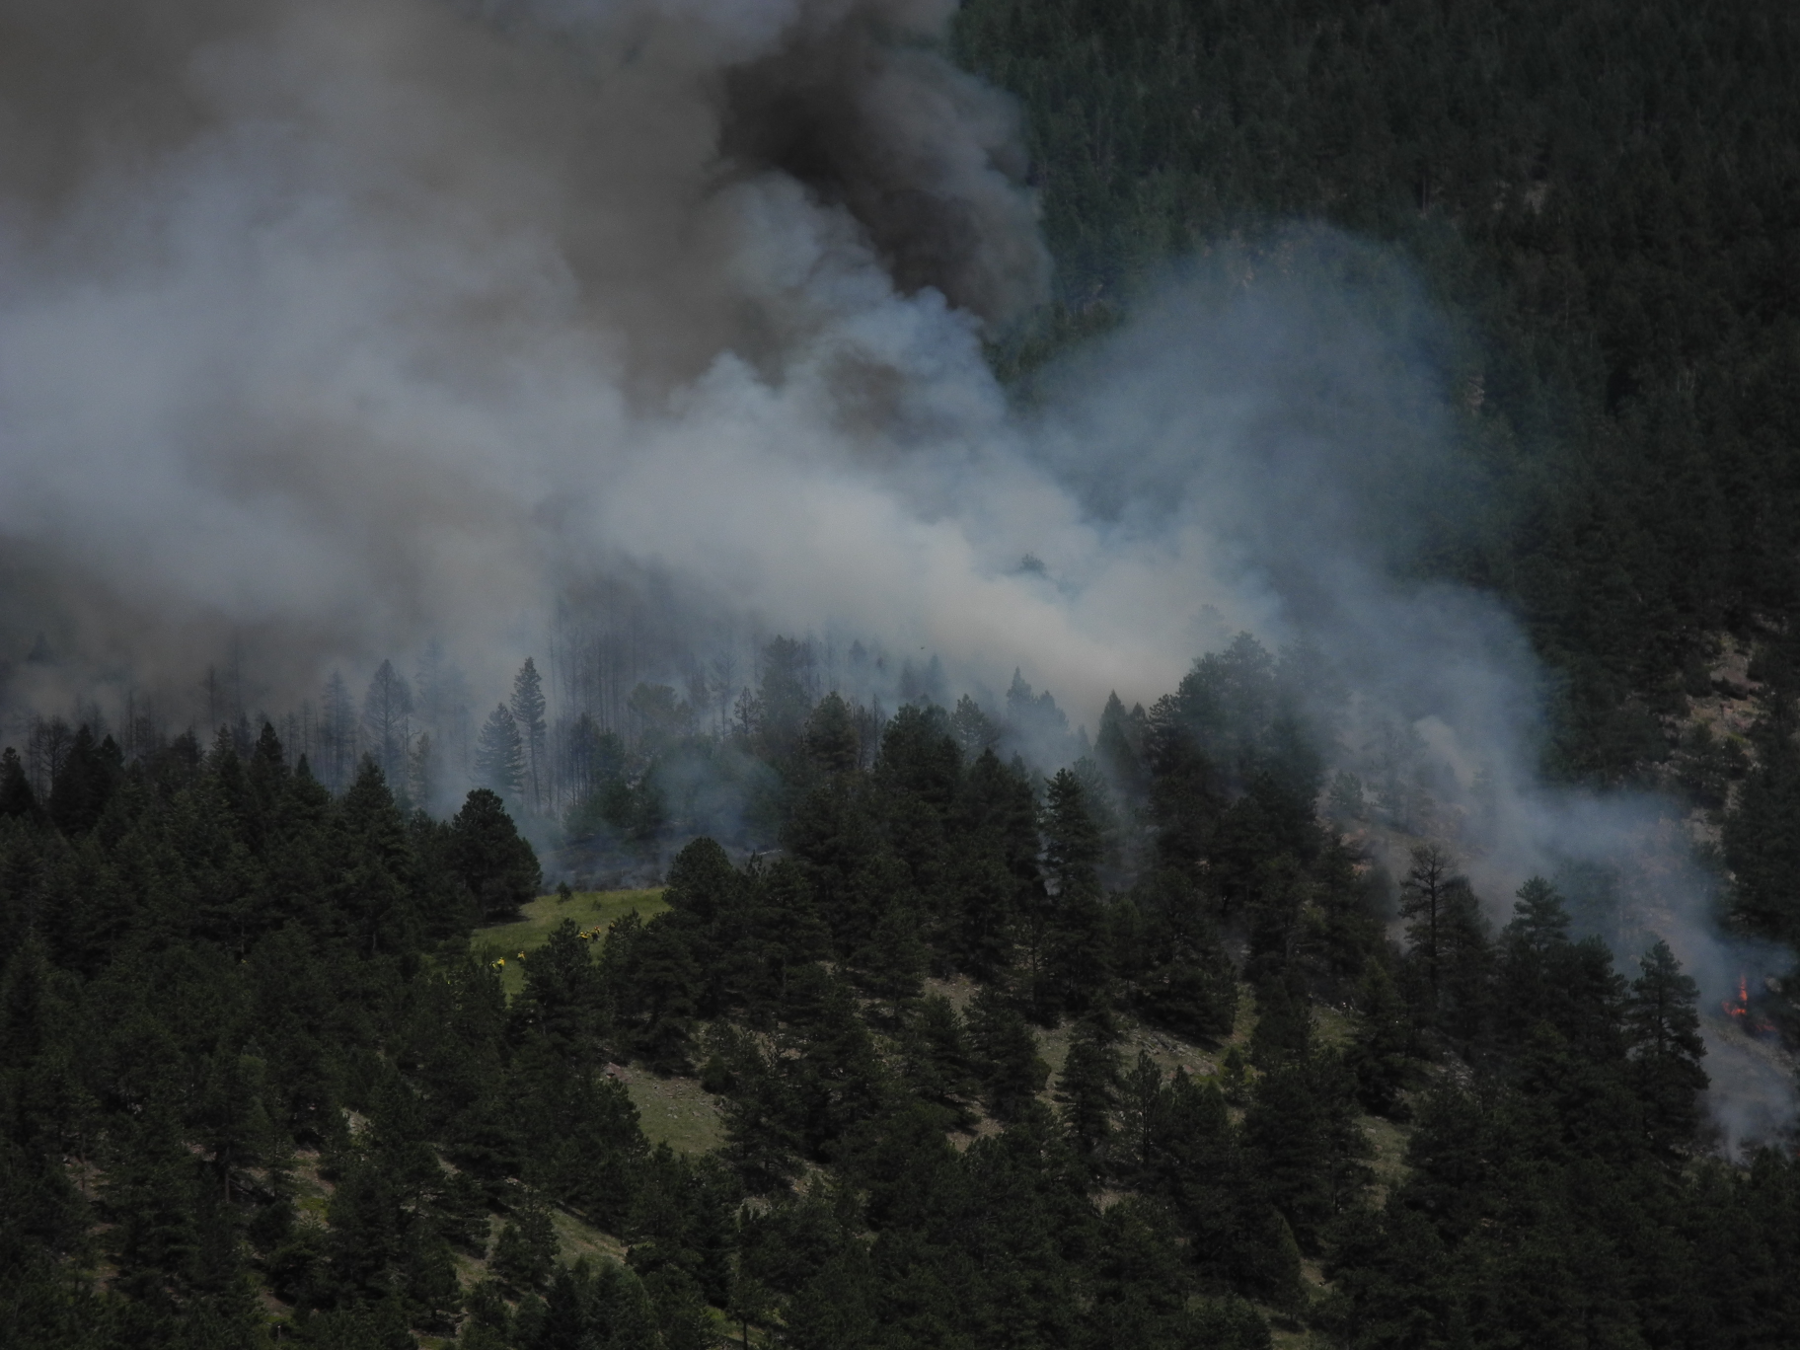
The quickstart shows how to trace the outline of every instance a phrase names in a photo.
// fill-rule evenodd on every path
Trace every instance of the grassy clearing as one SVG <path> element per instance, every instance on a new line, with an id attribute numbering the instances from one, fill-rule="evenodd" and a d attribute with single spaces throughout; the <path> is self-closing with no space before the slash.
<path id="1" fill-rule="evenodd" d="M 724 1141 L 724 1129 L 715 1098 L 703 1090 L 697 1080 L 690 1078 L 660 1078 L 646 1070 L 634 1067 L 626 1071 L 625 1087 L 639 1112 L 641 1128 L 652 1145 L 666 1143 L 676 1152 L 699 1153 L 718 1148 Z"/>
<path id="2" fill-rule="evenodd" d="M 1351 1015 L 1337 1008 L 1323 1004 L 1313 1004 L 1312 1019 L 1315 1038 L 1319 1045 L 1327 1049 L 1343 1049 L 1348 1047 L 1354 1039 L 1356 1028 L 1355 1022 Z"/>
<path id="3" fill-rule="evenodd" d="M 971 1005 L 980 989 L 972 978 L 962 973 L 947 979 L 928 977 L 922 982 L 925 995 L 937 995 L 945 997 L 960 1015 L 967 1016 Z"/>
<path id="4" fill-rule="evenodd" d="M 558 1241 L 558 1262 L 571 1265 L 584 1256 L 595 1265 L 607 1260 L 624 1265 L 627 1246 L 623 1241 L 592 1226 L 561 1209 L 551 1209 L 551 1217 Z"/>
<path id="5" fill-rule="evenodd" d="M 598 1229 L 560 1208 L 551 1207 L 550 1216 L 558 1246 L 557 1259 L 560 1264 L 573 1264 L 585 1256 L 592 1264 L 607 1261 L 624 1264 L 627 1247 L 623 1241 Z M 491 1214 L 486 1238 L 483 1244 L 484 1257 L 477 1257 L 460 1250 L 451 1254 L 460 1286 L 466 1291 L 489 1276 L 489 1258 L 508 1218 L 499 1214 Z"/>
<path id="6" fill-rule="evenodd" d="M 502 968 L 503 987 L 510 998 L 523 988 L 524 971 L 516 955 L 542 946 L 565 919 L 572 920 L 583 930 L 602 929 L 635 909 L 646 921 L 667 909 L 661 888 L 655 889 L 577 892 L 565 902 L 554 895 L 544 896 L 522 907 L 519 921 L 475 929 L 471 945 L 476 952 L 490 951 L 508 963 Z"/>
<path id="7" fill-rule="evenodd" d="M 1265 1316 L 1270 1318 L 1271 1343 L 1273 1350 L 1322 1350 L 1327 1342 L 1302 1326 L 1281 1314 L 1270 1315 L 1270 1310 L 1264 1309 Z"/>
<path id="8" fill-rule="evenodd" d="M 578 892 L 565 902 L 554 895 L 544 896 L 523 907 L 519 921 L 477 929 L 472 938 L 473 950 L 507 962 L 502 968 L 502 985 L 510 998 L 524 987 L 524 965 L 517 957 L 543 946 L 562 921 L 571 920 L 584 931 L 602 930 L 634 910 L 646 921 L 667 910 L 661 888 L 650 889 Z M 715 1099 L 703 1091 L 696 1080 L 683 1078 L 660 1079 L 641 1068 L 626 1070 L 626 1087 L 640 1114 L 642 1129 L 652 1144 L 665 1142 L 678 1152 L 694 1153 L 712 1150 L 723 1142 L 724 1134 Z M 583 1225 L 564 1214 L 557 1219 L 566 1250 L 586 1250 L 571 1234 Z M 604 1246 L 592 1249 L 588 1254 L 605 1254 Z"/>
<path id="9" fill-rule="evenodd" d="M 1370 1115 L 1359 1117 L 1359 1124 L 1373 1146 L 1374 1154 L 1368 1161 L 1374 1176 L 1375 1183 L 1371 1197 L 1372 1203 L 1378 1206 L 1385 1202 L 1387 1195 L 1404 1183 L 1411 1171 L 1405 1160 L 1412 1132 L 1390 1120 Z"/>
<path id="10" fill-rule="evenodd" d="M 1147 1053 L 1165 1075 L 1171 1075 L 1178 1067 L 1196 1077 L 1210 1077 L 1216 1073 L 1222 1053 L 1207 1051 L 1197 1044 L 1165 1030 L 1139 1023 L 1127 1024 L 1120 1048 L 1123 1065 L 1127 1071 L 1134 1067 L 1139 1051 Z"/>

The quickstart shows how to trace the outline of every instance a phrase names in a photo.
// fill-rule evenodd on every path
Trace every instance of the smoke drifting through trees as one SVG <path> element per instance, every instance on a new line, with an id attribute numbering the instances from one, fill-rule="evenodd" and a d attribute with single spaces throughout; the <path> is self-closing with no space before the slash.
<path id="1" fill-rule="evenodd" d="M 450 796 L 480 771 L 554 809 L 605 780 L 624 741 L 762 722 L 790 734 L 792 705 L 838 689 L 869 718 L 903 698 L 973 699 L 957 726 L 973 743 L 1003 714 L 1043 765 L 1071 758 L 1072 736 L 1045 688 L 1081 722 L 1116 689 L 1128 704 L 1173 688 L 1194 656 L 1248 627 L 1277 645 L 1305 636 L 1349 691 L 1340 767 L 1408 831 L 1455 838 L 1479 894 L 1497 903 L 1531 872 L 1629 865 L 1658 825 L 1655 807 L 1544 791 L 1535 780 L 1536 666 L 1511 623 L 1476 597 L 1392 581 L 1420 554 L 1455 544 L 1473 486 L 1441 451 L 1458 340 L 1387 257 L 1326 235 L 1298 234 L 1267 254 L 1204 259 L 1123 332 L 1046 378 L 1030 413 L 1012 412 L 981 361 L 980 340 L 1043 295 L 1047 273 L 1006 105 L 937 54 L 947 3 L 442 4 L 419 0 L 185 2 L 137 12 L 95 2 L 0 13 L 7 113 L 0 149 L 0 426 L 3 691 L 16 716 L 64 711 L 24 732 L 32 774 L 51 774 L 88 702 L 134 735 L 201 719 L 247 739 L 255 711 L 274 711 L 333 788 L 372 750 L 394 780 Z M 1704 882 L 1671 872 L 1654 898 L 1658 926 L 1713 998 L 1739 964 L 1706 930 Z M 480 732 L 525 656 L 542 657 L 543 725 L 507 706 L 489 746 Z M 772 684 L 761 666 L 775 634 L 815 636 Z"/>

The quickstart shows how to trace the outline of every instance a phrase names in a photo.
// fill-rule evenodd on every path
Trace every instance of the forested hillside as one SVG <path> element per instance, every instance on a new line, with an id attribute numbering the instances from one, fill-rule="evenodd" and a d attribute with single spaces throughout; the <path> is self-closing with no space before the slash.
<path id="1" fill-rule="evenodd" d="M 1669 751 L 1659 721 L 1702 691 L 1719 634 L 1785 633 L 1800 601 L 1800 468 L 1800 110 L 1790 79 L 1800 48 L 1800 12 L 1775 0 L 1388 3 L 1331 5 L 1314 0 L 969 0 L 957 21 L 962 59 L 1019 97 L 1058 277 L 1059 302 L 1001 354 L 1027 370 L 1077 337 L 1113 323 L 1173 257 L 1209 251 L 1233 237 L 1274 252 L 1294 224 L 1319 221 L 1394 244 L 1465 331 L 1435 355 L 1461 414 L 1461 448 L 1481 473 L 1479 522 L 1423 542 L 1409 566 L 1495 591 L 1515 607 L 1561 680 L 1556 770 L 1627 779 Z"/>
<path id="2" fill-rule="evenodd" d="M 575 609 L 492 709 L 435 642 L 410 680 L 383 660 L 359 705 L 336 673 L 316 703 L 262 717 L 236 664 L 207 674 L 195 731 L 129 694 L 111 723 L 85 693 L 23 718 L 0 758 L 0 1346 L 46 1350 L 411 1350 L 748 1350 L 1256 1350 L 1323 1346 L 1756 1350 L 1800 1341 L 1800 1171 L 1790 1134 L 1727 1139 L 1708 1112 L 1706 1036 L 1791 1077 L 1795 976 L 1703 997 L 1625 877 L 1580 864 L 1483 894 L 1473 829 L 1429 808 L 1432 775 L 1396 751 L 1380 782 L 1340 771 L 1354 697 L 1316 647 L 1235 638 L 1144 707 L 1113 698 L 1086 727 L 1020 676 L 987 706 L 951 687 L 939 662 L 779 635 L 690 648 L 619 583 L 591 622 Z M 1400 482 L 1391 566 L 1405 579 L 1469 584 L 1518 614 L 1549 673 L 1546 773 L 1567 783 L 1663 788 L 1659 866 L 1700 836 L 1721 912 L 1733 941 L 1800 945 L 1800 99 L 1800 10 L 1774 3 L 1229 0 L 965 0 L 952 33 L 956 59 L 1018 97 L 1056 294 L 987 349 L 1025 410 L 1082 340 L 1113 330 L 1179 269 L 1230 255 L 1243 283 L 1336 229 L 1351 246 L 1314 252 L 1361 296 L 1426 297 L 1436 316 L 1424 360 L 1447 401 L 1460 496 Z M 54 689 L 58 656 L 40 638 L 17 688 Z"/>
<path id="3" fill-rule="evenodd" d="M 477 789 L 448 824 L 400 812 L 374 760 L 334 799 L 267 727 L 245 758 L 226 734 L 206 754 L 188 737 L 132 758 L 84 730 L 47 801 L 37 801 L 16 754 L 0 763 L 0 870 L 3 892 L 0 1329 L 22 1347 L 330 1346 L 702 1347 L 724 1335 L 799 1347 L 1257 1347 L 1305 1333 L 1329 1344 L 1756 1346 L 1781 1343 L 1794 1323 L 1800 1175 L 1788 1157 L 1762 1152 L 1747 1169 L 1709 1156 L 1695 987 L 1661 943 L 1621 971 L 1598 939 L 1578 940 L 1553 881 L 1528 882 L 1498 933 L 1447 851 L 1422 840 L 1392 881 L 1319 815 L 1324 727 L 1300 700 L 1305 654 L 1275 657 L 1244 638 L 1147 710 L 1109 706 L 1093 757 L 1043 780 L 993 750 L 1008 728 L 921 702 L 902 706 L 864 756 L 855 711 L 834 693 L 807 704 L 797 725 L 753 719 L 734 745 L 777 783 L 774 853 L 738 862 L 703 837 L 673 858 L 660 912 L 585 930 L 570 918 L 529 953 L 484 949 L 477 923 L 508 919 L 537 890 L 538 868 L 494 793 Z M 724 1119 L 724 1146 L 698 1155 L 649 1144 L 621 1077 L 694 1076 Z M 1394 879 L 1406 941 L 1385 937 Z"/>

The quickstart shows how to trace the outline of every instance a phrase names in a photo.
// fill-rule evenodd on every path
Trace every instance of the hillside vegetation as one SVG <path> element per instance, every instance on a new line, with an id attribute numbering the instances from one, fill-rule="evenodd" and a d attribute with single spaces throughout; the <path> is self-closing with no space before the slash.
<path id="1" fill-rule="evenodd" d="M 1708 1156 L 1695 988 L 1660 943 L 1622 972 L 1598 939 L 1579 940 L 1552 879 L 1528 883 L 1498 934 L 1447 852 L 1421 839 L 1397 888 L 1317 813 L 1324 775 L 1305 652 L 1271 655 L 1245 637 L 1147 710 L 1110 705 L 1091 757 L 1044 780 L 993 752 L 1001 731 L 971 707 L 902 706 L 865 762 L 853 714 L 835 694 L 786 709 L 794 724 L 755 723 L 741 745 L 780 787 L 776 849 L 738 862 L 706 837 L 679 849 L 661 894 L 539 895 L 537 868 L 494 794 L 479 789 L 448 824 L 401 812 L 372 760 L 335 800 L 265 732 L 244 757 L 227 734 L 205 755 L 187 738 L 127 763 L 108 739 L 79 738 L 73 786 L 38 803 L 15 755 L 1 761 L 0 1140 L 0 1323 L 11 1343 L 45 1347 L 443 1344 L 535 1349 L 709 1346 L 724 1332 L 790 1347 L 1254 1347 L 1283 1342 L 1549 1344 L 1577 1325 L 1580 1344 L 1769 1345 L 1791 1324 L 1800 1174 L 1775 1152 L 1742 1168 Z M 1406 941 L 1386 936 L 1397 903 Z"/>
<path id="2" fill-rule="evenodd" d="M 1437 520 L 1401 565 L 1496 591 L 1518 611 L 1560 678 L 1554 768 L 1567 775 L 1630 778 L 1669 752 L 1664 719 L 1704 687 L 1704 669 L 1724 631 L 1746 638 L 1787 631 L 1800 588 L 1800 106 L 1790 82 L 1800 51 L 1800 11 L 1777 0 L 1637 0 L 1335 4 L 1314 0 L 968 0 L 957 21 L 961 59 L 1019 97 L 1060 286 L 1057 305 L 1000 349 L 1003 366 L 1027 372 L 1075 339 L 1116 322 L 1169 262 L 1232 241 L 1275 250 L 1295 225 L 1320 221 L 1393 246 L 1451 320 L 1429 357 L 1457 411 L 1467 510 L 1446 517 L 1430 483 L 1393 505 L 1396 519 Z"/>
<path id="3" fill-rule="evenodd" d="M 406 1350 L 695 1350 L 727 1343 L 829 1350 L 1261 1350 L 1262 1346 L 1752 1348 L 1793 1343 L 1800 1317 L 1800 1166 L 1786 1147 L 1726 1159 L 1704 1111 L 1703 1015 L 1767 1051 L 1795 1032 L 1791 999 L 1773 984 L 1712 1010 L 1661 941 L 1622 960 L 1570 915 L 1579 878 L 1533 877 L 1512 896 L 1477 896 L 1447 840 L 1423 837 L 1379 787 L 1325 782 L 1336 724 L 1316 655 L 1239 638 L 1147 708 L 1109 702 L 1090 745 L 1020 680 L 1000 724 L 966 698 L 949 710 L 914 671 L 892 716 L 820 689 L 799 639 L 776 638 L 716 731 L 668 685 L 633 689 L 631 742 L 584 717 L 566 793 L 538 782 L 550 752 L 542 685 L 530 662 L 479 746 L 491 781 L 438 822 L 333 730 L 329 764 L 247 721 L 214 740 L 48 723 L 0 759 L 0 1345 L 45 1350 Z M 959 58 L 1019 96 L 1059 275 L 1056 304 L 992 348 L 1019 395 L 1075 341 L 1113 326 L 1186 254 L 1272 256 L 1325 224 L 1366 242 L 1342 251 L 1374 291 L 1421 285 L 1446 316 L 1436 350 L 1463 477 L 1456 511 L 1401 482 L 1389 507 L 1424 522 L 1388 560 L 1402 574 L 1470 582 L 1507 601 L 1555 672 L 1552 771 L 1591 782 L 1653 781 L 1682 795 L 1712 845 L 1731 924 L 1759 938 L 1800 941 L 1800 568 L 1800 101 L 1792 96 L 1800 11 L 1768 1 L 1321 4 L 1318 0 L 967 0 L 956 24 Z M 1047 777 L 1010 752 L 1049 727 L 1081 756 Z M 549 879 L 514 821 L 554 829 L 570 841 Z M 330 726 L 352 708 L 334 677 Z"/>

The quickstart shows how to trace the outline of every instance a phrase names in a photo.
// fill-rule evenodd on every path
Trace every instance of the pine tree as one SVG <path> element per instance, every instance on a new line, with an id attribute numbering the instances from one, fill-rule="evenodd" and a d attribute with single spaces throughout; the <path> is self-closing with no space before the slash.
<path id="1" fill-rule="evenodd" d="M 1290 989 L 1285 979 L 1270 976 L 1256 991 L 1257 1021 L 1250 1041 L 1251 1061 L 1259 1069 L 1269 1072 L 1283 1065 L 1304 1060 L 1313 1052 L 1311 1010 L 1303 992 Z"/>
<path id="2" fill-rule="evenodd" d="M 918 997 L 929 953 L 920 936 L 921 923 L 919 914 L 907 904 L 896 900 L 889 905 L 878 921 L 867 945 L 857 955 L 857 961 L 864 969 L 863 982 L 866 988 L 886 1005 L 885 1013 L 890 1025 L 899 1025 L 906 1004 Z"/>
<path id="3" fill-rule="evenodd" d="M 900 1038 L 902 1062 L 907 1083 L 916 1095 L 952 1110 L 958 1125 L 964 1127 L 974 1122 L 962 1104 L 976 1095 L 979 1087 L 970 1069 L 971 1053 L 965 1028 L 953 1005 L 941 994 L 926 995 L 907 1019 Z"/>
<path id="4" fill-rule="evenodd" d="M 1316 1250 L 1324 1227 L 1333 1215 L 1347 1209 L 1370 1177 L 1363 1160 L 1372 1153 L 1371 1144 L 1356 1123 L 1353 1096 L 1354 1082 L 1334 1053 L 1323 1052 L 1277 1064 L 1258 1079 L 1243 1121 L 1243 1141 L 1256 1159 L 1259 1178 L 1304 1248 Z"/>
<path id="5" fill-rule="evenodd" d="M 365 755 L 356 779 L 339 803 L 334 830 L 335 863 L 339 870 L 334 890 L 336 902 L 358 945 L 371 954 L 379 950 L 398 952 L 409 948 L 420 933 L 422 888 L 420 861 L 403 817 L 375 758 Z"/>
<path id="6" fill-rule="evenodd" d="M 829 774 L 841 774 L 856 770 L 860 756 L 861 744 L 850 708 L 840 694 L 834 691 L 827 694 L 813 710 L 806 725 L 805 740 L 808 757 L 821 770 Z"/>
<path id="7" fill-rule="evenodd" d="M 1515 1043 L 1520 1043 L 1538 1021 L 1554 1017 L 1554 1009 L 1562 997 L 1561 984 L 1568 951 L 1570 919 L 1559 892 L 1542 877 L 1532 877 L 1517 892 L 1514 916 L 1503 931 L 1498 944 L 1497 1018 L 1503 1032 Z"/>
<path id="8" fill-rule="evenodd" d="M 326 681 L 321 698 L 321 714 L 318 732 L 320 781 L 334 793 L 343 789 L 356 759 L 356 716 L 347 685 L 340 673 L 333 671 Z"/>
<path id="9" fill-rule="evenodd" d="M 1067 768 L 1058 771 L 1048 784 L 1041 822 L 1044 845 L 1045 874 L 1057 896 L 1065 900 L 1078 894 L 1095 894 L 1100 889 L 1095 869 L 1102 855 L 1102 838 L 1088 805 L 1087 795 L 1079 776 Z"/>
<path id="10" fill-rule="evenodd" d="M 1430 1012 L 1435 1017 L 1443 1002 L 1443 990 L 1459 923 L 1466 920 L 1473 901 L 1466 879 L 1457 874 L 1454 857 L 1434 843 L 1415 846 L 1411 852 L 1411 865 L 1401 885 L 1400 913 L 1409 922 L 1406 932 L 1409 952 L 1422 967 L 1429 990 Z"/>
<path id="11" fill-rule="evenodd" d="M 1490 927 L 1471 888 L 1464 882 L 1447 888 L 1439 924 L 1441 979 L 1437 1009 L 1439 1028 L 1466 1046 L 1486 1036 L 1492 1010 L 1492 980 L 1493 952 Z"/>
<path id="12" fill-rule="evenodd" d="M 446 850 L 452 875 L 461 882 L 474 918 L 485 922 L 510 915 L 534 898 L 541 878 L 539 863 L 530 843 L 520 836 L 500 797 L 488 788 L 470 790 L 463 805 L 449 825 Z"/>
<path id="13" fill-rule="evenodd" d="M 528 656 L 515 677 L 510 709 L 520 742 L 523 759 L 521 780 L 534 810 L 541 810 L 548 785 L 546 706 L 541 679 L 532 660 Z"/>
<path id="14" fill-rule="evenodd" d="M 877 1326 L 876 1298 L 880 1289 L 863 1243 L 852 1241 L 841 1245 L 790 1303 L 787 1320 L 789 1328 L 788 1341 L 799 1350 L 841 1350 L 848 1346 L 873 1344 Z"/>
<path id="15" fill-rule="evenodd" d="M 1148 785 L 1142 759 L 1144 729 L 1147 716 L 1140 704 L 1128 714 L 1115 692 L 1111 692 L 1103 711 L 1094 747 L 1097 760 L 1110 776 L 1115 787 L 1130 802 L 1140 802 Z"/>
<path id="16" fill-rule="evenodd" d="M 37 814 L 37 802 L 19 754 L 9 745 L 0 756 L 0 818 L 28 819 Z"/>
<path id="17" fill-rule="evenodd" d="M 541 1286 L 554 1269 L 558 1241 L 548 1210 L 540 1197 L 530 1194 L 515 1214 L 515 1218 L 504 1226 L 496 1242 L 491 1262 L 493 1271 L 511 1287 L 522 1294 Z"/>
<path id="18" fill-rule="evenodd" d="M 1731 906 L 1742 921 L 1756 931 L 1790 943 L 1800 936 L 1800 902 L 1796 902 L 1793 878 L 1800 873 L 1800 767 L 1800 743 L 1795 740 L 1800 713 L 1790 697 L 1776 695 L 1768 713 L 1752 731 L 1758 765 L 1745 779 L 1734 806 L 1723 821 L 1721 843 L 1732 877 Z"/>
<path id="19" fill-rule="evenodd" d="M 390 660 L 384 660 L 372 678 L 363 705 L 363 726 L 372 753 L 381 767 L 384 777 L 391 783 L 405 784 L 410 741 L 410 718 L 413 706 L 412 691 L 406 679 L 395 670 Z"/>
<path id="20" fill-rule="evenodd" d="M 409 798 L 416 807 L 429 812 L 438 786 L 437 757 L 432 737 L 429 733 L 420 733 L 415 740 L 408 761 L 407 785 Z"/>
<path id="21" fill-rule="evenodd" d="M 83 723 L 72 741 L 67 756 L 53 782 L 46 805 L 49 818 L 64 834 L 72 836 L 85 833 L 93 827 L 123 775 L 122 756 L 110 735 L 98 741 L 88 723 Z"/>
<path id="22" fill-rule="evenodd" d="M 1098 1171 L 1114 1131 L 1113 1116 L 1119 1104 L 1121 1069 L 1114 1031 L 1101 1020 L 1086 1017 L 1075 1027 L 1062 1071 L 1058 1077 L 1055 1096 L 1062 1108 L 1062 1122 L 1070 1143 L 1089 1168 Z"/>
<path id="23" fill-rule="evenodd" d="M 951 729 L 965 758 L 970 761 L 995 748 L 1002 738 L 1001 730 L 970 696 L 962 695 L 950 717 Z"/>
<path id="24" fill-rule="evenodd" d="M 1404 1104 L 1400 1095 L 1415 1073 L 1410 1060 L 1414 1039 L 1406 1006 L 1385 968 L 1378 962 L 1369 963 L 1359 990 L 1360 1021 L 1345 1060 L 1355 1080 L 1357 1096 L 1365 1109 L 1375 1114 L 1404 1119 Z"/>
<path id="25" fill-rule="evenodd" d="M 791 762 L 804 747 L 806 725 L 812 706 L 814 652 L 810 643 L 777 636 L 762 651 L 763 672 L 756 696 L 756 734 L 765 755 L 776 764 Z"/>
<path id="26" fill-rule="evenodd" d="M 575 920 L 565 918 L 544 945 L 531 952 L 525 963 L 525 986 L 512 1005 L 512 1022 L 517 1035 L 527 1028 L 542 1034 L 565 1060 L 572 1063 L 581 1061 L 594 1049 L 605 999 L 590 945 L 581 940 Z"/>
<path id="27" fill-rule="evenodd" d="M 1665 1153 L 1686 1149 L 1695 1142 L 1702 1117 L 1702 1095 L 1710 1081 L 1700 1063 L 1706 1052 L 1699 1030 L 1697 983 L 1683 972 L 1666 943 L 1659 939 L 1641 959 L 1641 976 L 1632 982 L 1624 1016 L 1634 1082 L 1644 1109 L 1646 1126 L 1653 1147 Z"/>
<path id="28" fill-rule="evenodd" d="M 510 710 L 502 703 L 488 716 L 479 733 L 476 760 L 477 777 L 485 786 L 502 795 L 516 795 L 520 791 L 525 771 L 524 749 L 517 722 Z"/>
<path id="29" fill-rule="evenodd" d="M 977 1070 L 984 1084 L 984 1102 L 990 1114 L 1004 1122 L 1022 1118 L 1046 1083 L 1050 1068 L 1039 1055 L 1037 1038 L 1021 1014 L 1006 1005 L 989 987 L 979 993 L 971 1010 L 970 1034 L 977 1057 Z"/>

